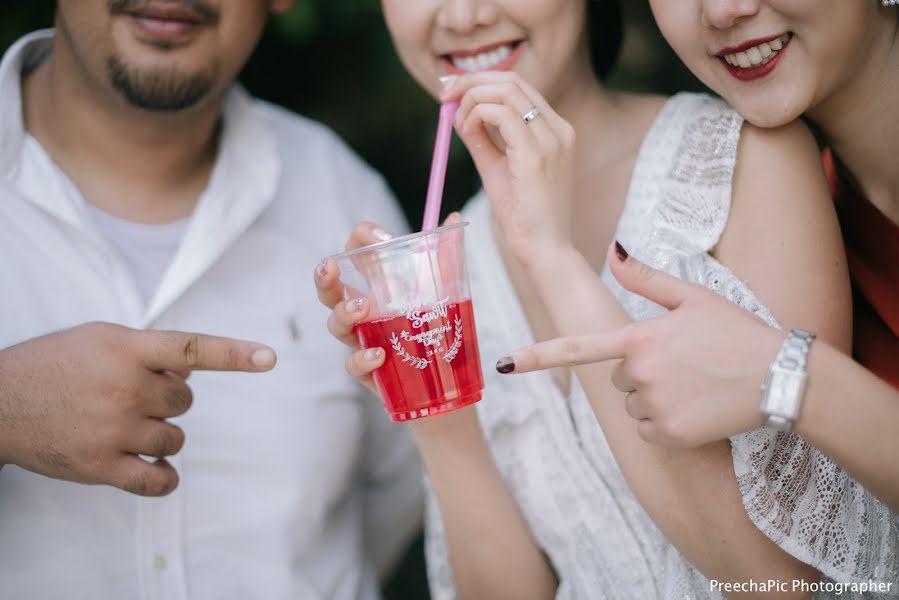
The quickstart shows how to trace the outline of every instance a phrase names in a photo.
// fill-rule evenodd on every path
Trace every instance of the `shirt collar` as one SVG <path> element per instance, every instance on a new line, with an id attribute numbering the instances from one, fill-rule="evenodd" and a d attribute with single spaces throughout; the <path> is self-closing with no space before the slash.
<path id="1" fill-rule="evenodd" d="M 22 111 L 22 74 L 35 68 L 43 62 L 52 50 L 53 30 L 40 30 L 26 35 L 9 48 L 0 63 L 0 175 L 10 179 L 14 176 L 18 167 L 26 135 Z"/>
<path id="2" fill-rule="evenodd" d="M 242 87 L 235 84 L 224 101 L 218 153 L 208 186 L 199 199 L 181 245 L 144 318 L 149 323 L 169 306 L 198 278 L 203 275 L 239 236 L 245 232 L 274 199 L 277 192 L 281 173 L 281 161 L 276 135 L 256 103 Z M 52 50 L 54 30 L 41 30 L 23 37 L 9 49 L 0 64 L 0 177 L 13 182 L 24 155 L 23 148 L 27 136 L 22 115 L 22 73 L 39 65 Z M 38 202 L 44 209 L 63 217 L 73 225 L 85 231 L 90 231 L 73 213 L 70 200 L 58 194 L 43 194 Z"/>

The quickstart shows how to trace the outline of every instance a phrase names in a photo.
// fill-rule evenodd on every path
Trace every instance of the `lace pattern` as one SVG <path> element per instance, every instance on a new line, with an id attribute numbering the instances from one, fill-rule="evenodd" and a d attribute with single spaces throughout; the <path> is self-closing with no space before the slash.
<path id="1" fill-rule="evenodd" d="M 487 390 L 477 410 L 497 466 L 519 504 L 535 538 L 561 578 L 557 598 L 567 600 L 709 598 L 721 597 L 660 533 L 626 485 L 582 389 L 575 383 L 571 397 L 565 398 L 545 372 L 509 378 L 497 375 L 489 361 L 511 349 L 534 342 L 529 327 L 492 237 L 489 206 L 482 194 L 466 207 L 472 284 Z M 742 119 L 722 102 L 702 95 L 682 94 L 671 99 L 657 118 L 641 147 L 617 236 L 634 256 L 660 269 L 709 288 L 777 327 L 774 317 L 743 282 L 708 254 L 725 228 L 730 204 L 731 182 Z M 837 581 L 899 581 L 897 522 L 887 509 L 822 455 L 795 436 L 761 429 L 732 438 L 734 466 L 746 510 L 754 523 L 784 549 Z M 429 497 L 426 550 L 433 597 L 437 600 L 455 599 L 443 527 L 433 494 Z M 606 270 L 602 278 L 636 321 L 659 314 L 663 308 L 623 290 Z"/>

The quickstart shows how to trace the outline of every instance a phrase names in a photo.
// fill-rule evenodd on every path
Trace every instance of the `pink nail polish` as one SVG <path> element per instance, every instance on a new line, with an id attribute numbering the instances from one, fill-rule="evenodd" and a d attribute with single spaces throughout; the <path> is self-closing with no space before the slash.
<path id="1" fill-rule="evenodd" d="M 365 298 L 356 298 L 349 300 L 346 304 L 346 308 L 348 312 L 353 313 L 360 312 L 364 306 Z"/>

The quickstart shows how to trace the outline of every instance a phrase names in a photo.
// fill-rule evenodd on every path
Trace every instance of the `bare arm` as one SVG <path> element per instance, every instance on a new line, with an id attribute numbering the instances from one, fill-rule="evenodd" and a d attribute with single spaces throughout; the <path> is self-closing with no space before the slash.
<path id="1" fill-rule="evenodd" d="M 729 444 L 725 440 L 694 449 L 671 449 L 650 444 L 640 437 L 636 423 L 626 412 L 624 395 L 610 384 L 616 361 L 576 366 L 575 371 L 589 399 L 618 465 L 641 504 L 659 528 L 678 550 L 708 578 L 723 581 L 818 579 L 815 571 L 791 557 L 760 532 L 747 516 L 737 486 Z M 558 298 L 548 304 L 561 335 L 580 335 L 616 328 L 628 323 L 629 319 L 607 288 L 600 282 L 584 259 L 579 255 L 558 261 L 539 278 L 548 295 Z M 587 323 L 581 315 L 602 316 Z M 562 284 L 566 295 L 554 293 Z"/>
<path id="2" fill-rule="evenodd" d="M 555 576 L 536 544 L 517 504 L 497 469 L 478 421 L 474 407 L 469 407 L 455 412 L 423 420 L 411 426 L 432 482 L 432 486 L 440 507 L 456 591 L 460 599 L 553 599 L 558 584 Z"/>
<path id="3" fill-rule="evenodd" d="M 696 447 L 760 426 L 759 391 L 767 369 L 783 340 L 783 333 L 770 328 L 751 315 L 708 290 L 654 270 L 633 259 L 611 265 L 616 278 L 628 290 L 672 309 L 663 316 L 634 326 L 596 335 L 582 335 L 542 342 L 511 354 L 516 373 L 611 360 L 626 356 L 635 364 L 648 362 L 656 365 L 642 387 L 667 390 L 665 394 L 646 394 L 628 407 L 644 439 L 665 447 Z M 831 458 L 894 511 L 899 513 L 899 462 L 882 459 L 899 455 L 899 439 L 894 431 L 899 420 L 899 392 L 828 343 L 818 339 L 812 346 L 808 363 L 809 383 L 794 430 Z M 715 412 L 724 393 L 731 399 L 727 413 Z M 668 339 L 672 342 L 656 346 L 655 339 Z"/>
<path id="4" fill-rule="evenodd" d="M 441 512 L 455 588 L 460 599 L 548 599 L 554 597 L 557 586 L 555 575 L 536 545 L 521 511 L 497 469 L 473 407 L 410 422 L 409 426 L 430 478 Z M 384 353 L 361 350 L 352 332 L 354 324 L 365 320 L 369 307 L 366 302 L 360 307 L 344 302 L 337 264 L 330 260 L 316 269 L 315 280 L 320 301 L 333 310 L 328 325 L 330 333 L 356 351 L 347 359 L 346 370 L 375 392 L 370 373 L 384 363 Z M 348 248 L 379 242 L 378 227 L 371 224 L 361 224 L 355 228 Z M 456 222 L 460 219 L 455 214 L 446 223 Z"/>
<path id="5" fill-rule="evenodd" d="M 773 132 L 744 131 L 740 152 L 740 163 L 734 180 L 734 205 L 731 222 L 718 248 L 718 257 L 746 279 L 779 320 L 811 327 L 830 342 L 845 346 L 850 335 L 848 285 L 838 231 L 811 139 L 799 128 Z M 627 414 L 622 395 L 608 383 L 613 365 L 606 363 L 576 369 L 622 471 L 645 508 L 670 540 L 709 578 L 734 581 L 781 576 L 785 578 L 817 578 L 815 571 L 784 552 L 760 532 L 747 516 L 737 487 L 729 444 L 724 441 L 689 450 L 655 448 L 641 439 L 634 421 Z M 572 252 L 566 257 L 544 261 L 531 268 L 562 336 L 614 329 L 629 322 L 625 314 L 581 257 Z"/>
<path id="6" fill-rule="evenodd" d="M 837 350 L 825 344 L 814 344 L 810 354 L 809 369 L 809 385 L 800 416 L 796 424 L 796 431 L 829 456 L 864 486 L 890 506 L 893 511 L 899 512 L 899 461 L 886 458 L 899 456 L 899 437 L 896 432 L 899 421 L 899 392 Z"/>

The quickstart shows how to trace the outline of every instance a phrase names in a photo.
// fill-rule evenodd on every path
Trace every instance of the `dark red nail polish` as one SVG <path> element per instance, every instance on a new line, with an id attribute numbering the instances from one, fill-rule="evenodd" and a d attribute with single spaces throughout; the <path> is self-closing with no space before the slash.
<path id="1" fill-rule="evenodd" d="M 504 374 L 512 373 L 515 369 L 515 364 L 512 358 L 507 356 L 499 359 L 496 364 L 496 369 L 499 373 Z"/>
<path id="2" fill-rule="evenodd" d="M 621 262 L 625 262 L 628 258 L 629 254 L 623 246 L 616 239 L 615 246 L 615 251 L 618 258 Z"/>

